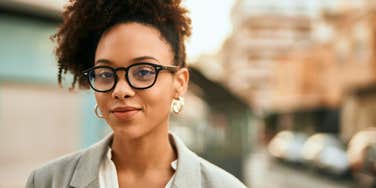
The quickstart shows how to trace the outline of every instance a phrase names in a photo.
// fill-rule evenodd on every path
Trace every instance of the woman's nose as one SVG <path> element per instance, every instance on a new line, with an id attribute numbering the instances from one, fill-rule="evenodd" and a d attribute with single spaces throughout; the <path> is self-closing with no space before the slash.
<path id="1" fill-rule="evenodd" d="M 123 78 L 119 77 L 119 78 L 112 93 L 112 97 L 116 99 L 122 99 L 130 97 L 135 95 L 134 89 L 130 86 L 128 82 L 125 78 L 125 76 L 121 77 Z"/>

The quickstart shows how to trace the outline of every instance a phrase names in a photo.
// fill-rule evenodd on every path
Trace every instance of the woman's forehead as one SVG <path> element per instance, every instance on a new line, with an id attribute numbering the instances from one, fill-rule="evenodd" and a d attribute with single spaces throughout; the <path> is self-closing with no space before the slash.
<path id="1" fill-rule="evenodd" d="M 167 61 L 167 65 L 173 58 L 173 54 L 171 49 L 168 44 L 161 38 L 158 30 L 150 26 L 138 23 L 132 23 L 124 23 L 116 25 L 112 27 L 103 34 L 98 44 L 97 49 L 95 55 L 95 60 L 102 59 L 112 59 L 112 61 L 132 61 L 135 59 L 142 57 L 149 57 L 158 61 L 163 62 Z"/>
<path id="2" fill-rule="evenodd" d="M 141 57 L 136 57 L 130 60 L 129 63 L 124 63 L 129 65 L 142 62 L 145 62 L 157 64 L 161 64 L 158 59 L 155 58 L 151 56 L 139 56 Z M 109 59 L 98 59 L 95 61 L 95 65 L 104 65 L 116 67 L 119 66 L 119 63 L 117 62 L 112 61 Z M 124 67 L 124 65 L 120 65 L 120 66 Z"/>

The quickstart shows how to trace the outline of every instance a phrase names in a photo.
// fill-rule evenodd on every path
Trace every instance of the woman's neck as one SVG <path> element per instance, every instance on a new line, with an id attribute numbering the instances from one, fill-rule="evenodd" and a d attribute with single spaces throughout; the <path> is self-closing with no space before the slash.
<path id="1" fill-rule="evenodd" d="M 167 127 L 165 131 L 154 131 L 140 138 L 132 139 L 128 139 L 123 136 L 114 134 L 112 145 L 112 159 L 114 162 L 118 171 L 124 171 L 136 174 L 143 174 L 149 170 L 169 170 L 171 162 L 177 158 L 176 153 L 171 143 L 170 144 Z"/>

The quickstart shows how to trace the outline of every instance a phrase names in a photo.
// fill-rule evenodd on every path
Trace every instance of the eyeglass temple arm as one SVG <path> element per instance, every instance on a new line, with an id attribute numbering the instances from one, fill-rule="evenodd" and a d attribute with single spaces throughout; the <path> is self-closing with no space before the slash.
<path id="1" fill-rule="evenodd" d="M 175 72 L 179 70 L 179 67 L 175 66 L 163 66 L 162 68 L 163 70 L 167 70 L 173 72 Z"/>

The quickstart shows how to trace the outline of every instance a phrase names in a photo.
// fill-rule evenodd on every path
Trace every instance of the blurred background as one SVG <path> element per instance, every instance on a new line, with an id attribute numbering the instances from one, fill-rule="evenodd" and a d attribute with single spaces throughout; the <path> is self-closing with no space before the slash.
<path id="1" fill-rule="evenodd" d="M 229 171 L 252 188 L 317 188 L 376 188 L 376 0 L 224 0 L 220 2 L 185 0 L 185 5 L 190 11 L 193 23 L 193 34 L 187 45 L 191 75 L 190 87 L 183 113 L 172 117 L 171 130 L 180 136 L 190 148 L 205 158 Z M 108 126 L 94 115 L 95 100 L 91 91 L 67 91 L 71 79 L 68 75 L 64 81 L 65 88 L 58 88 L 56 79 L 57 71 L 56 60 L 53 54 L 54 45 L 49 39 L 61 22 L 60 14 L 67 0 L 0 0 L 0 188 L 22 188 L 31 170 L 56 157 L 87 147 L 102 138 L 109 132 Z"/>

